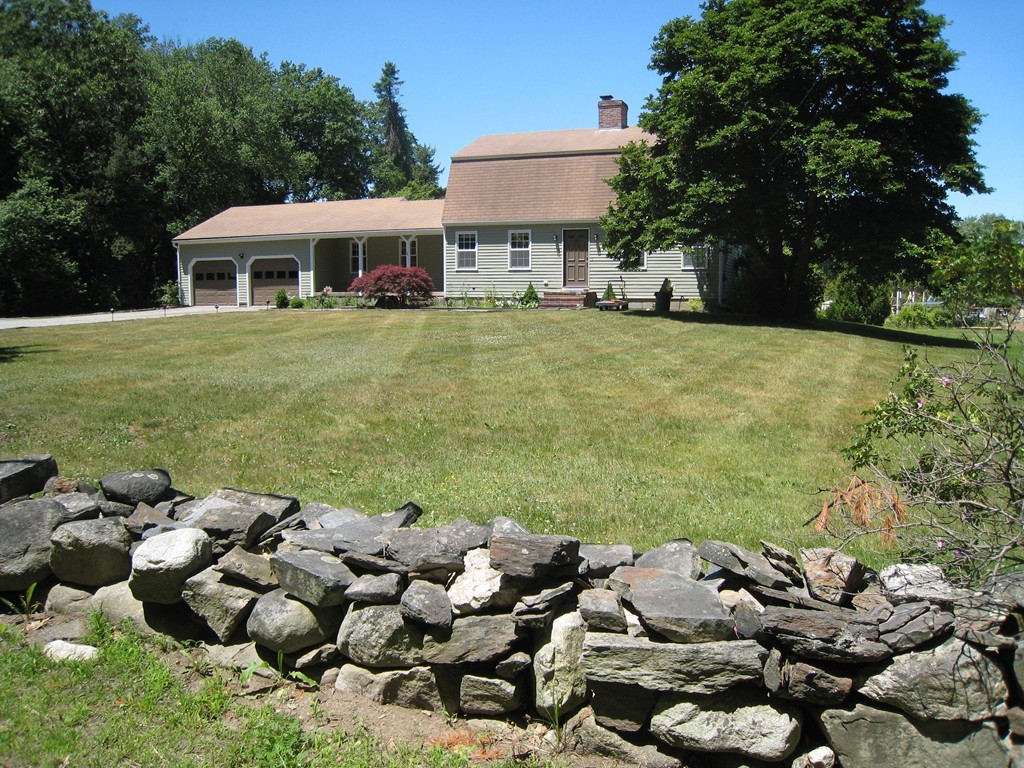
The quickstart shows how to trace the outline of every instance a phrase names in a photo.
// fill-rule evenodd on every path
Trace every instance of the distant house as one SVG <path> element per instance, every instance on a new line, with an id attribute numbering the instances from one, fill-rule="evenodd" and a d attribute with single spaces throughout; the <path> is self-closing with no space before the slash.
<path id="1" fill-rule="evenodd" d="M 279 288 L 303 298 L 329 287 L 343 292 L 355 277 L 382 264 L 424 267 L 445 296 L 480 298 L 489 291 L 501 297 L 524 291 L 530 282 L 547 300 L 582 304 L 586 296 L 602 292 L 610 281 L 632 301 L 650 301 L 666 277 L 672 281 L 676 299 L 699 298 L 712 305 L 725 302 L 728 272 L 718 248 L 681 248 L 648 254 L 637 271 L 623 271 L 609 258 L 599 220 L 615 198 L 607 180 L 619 172 L 615 161 L 626 142 L 650 140 L 649 135 L 627 123 L 627 104 L 609 97 L 601 97 L 598 128 L 483 136 L 452 157 L 446 200 L 416 201 L 391 198 L 230 208 L 173 239 L 178 253 L 179 284 L 185 304 L 260 305 L 271 302 Z"/>

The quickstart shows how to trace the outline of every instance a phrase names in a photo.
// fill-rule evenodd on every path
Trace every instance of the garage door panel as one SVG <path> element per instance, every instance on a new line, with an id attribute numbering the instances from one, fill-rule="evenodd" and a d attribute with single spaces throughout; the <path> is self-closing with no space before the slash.
<path id="1" fill-rule="evenodd" d="M 237 279 L 236 266 L 232 260 L 209 260 L 195 262 L 192 269 L 192 280 L 194 288 L 194 304 L 199 305 L 235 305 L 237 301 Z"/>
<path id="2" fill-rule="evenodd" d="M 297 261 L 288 257 L 284 259 L 260 259 L 253 262 L 251 269 L 252 301 L 254 305 L 273 303 L 278 291 L 283 288 L 290 296 L 299 296 L 299 274 Z"/>

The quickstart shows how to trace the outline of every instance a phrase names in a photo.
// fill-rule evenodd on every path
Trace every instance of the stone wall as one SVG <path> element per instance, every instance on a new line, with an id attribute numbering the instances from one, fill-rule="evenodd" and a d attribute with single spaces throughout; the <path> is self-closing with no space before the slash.
<path id="1" fill-rule="evenodd" d="M 673 540 L 642 554 L 625 545 L 585 544 L 571 537 L 534 534 L 507 517 L 482 525 L 462 520 L 430 530 L 414 526 L 422 511 L 414 503 L 377 515 L 227 487 L 199 500 L 175 490 L 166 470 L 123 472 L 102 477 L 96 485 L 60 477 L 52 456 L 0 461 L 0 592 L 17 593 L 40 581 L 49 585 L 48 608 L 58 611 L 94 610 L 173 634 L 202 633 L 212 651 L 245 665 L 260 654 L 276 667 L 276 656 L 340 691 L 416 708 L 498 718 L 527 714 L 556 723 L 566 746 L 596 750 L 638 765 L 910 767 L 1021 765 L 1024 578 L 1012 573 L 978 593 L 956 590 L 934 566 L 896 565 L 876 574 L 841 552 L 826 548 L 804 549 L 796 555 L 765 541 L 759 553 L 722 541 Z"/>

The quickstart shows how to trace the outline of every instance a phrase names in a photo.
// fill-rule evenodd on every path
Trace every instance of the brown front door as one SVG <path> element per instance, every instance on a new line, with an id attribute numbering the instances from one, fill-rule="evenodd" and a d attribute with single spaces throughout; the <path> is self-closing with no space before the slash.
<path id="1" fill-rule="evenodd" d="M 584 229 L 576 230 L 563 230 L 564 284 L 566 288 L 583 288 L 588 287 L 588 254 L 589 230 Z"/>

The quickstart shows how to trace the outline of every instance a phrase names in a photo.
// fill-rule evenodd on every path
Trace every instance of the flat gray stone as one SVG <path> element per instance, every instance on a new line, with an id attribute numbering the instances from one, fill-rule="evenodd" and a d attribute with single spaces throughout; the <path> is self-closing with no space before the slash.
<path id="1" fill-rule="evenodd" d="M 706 694 L 719 692 L 741 683 L 759 683 L 762 679 L 762 670 L 768 651 L 755 641 L 747 640 L 684 644 L 657 642 L 645 638 L 609 633 L 586 633 L 581 663 L 585 676 L 592 681 L 640 686 L 649 690 Z"/>
<path id="2" fill-rule="evenodd" d="M 145 531 L 158 526 L 173 527 L 175 521 L 165 513 L 145 504 L 141 503 L 134 508 L 131 514 L 124 518 L 124 524 L 128 531 L 137 537 L 141 537 Z"/>
<path id="3" fill-rule="evenodd" d="M 93 592 L 63 584 L 56 584 L 48 592 L 44 610 L 55 613 L 70 615 L 79 615 L 89 613 Z"/>
<path id="4" fill-rule="evenodd" d="M 883 593 L 893 605 L 901 603 L 927 601 L 948 606 L 964 594 L 950 584 L 939 566 L 927 564 L 909 564 L 905 563 L 888 566 L 879 572 L 879 580 Z"/>
<path id="5" fill-rule="evenodd" d="M 464 566 L 463 559 L 468 551 L 486 546 L 490 535 L 490 527 L 473 523 L 461 518 L 450 524 L 431 529 L 400 528 L 385 534 L 387 556 L 409 566 L 410 571 L 420 577 L 446 581 L 451 574 L 461 572 Z"/>
<path id="6" fill-rule="evenodd" d="M 896 656 L 880 671 L 867 677 L 859 688 L 859 693 L 875 701 L 897 707 L 916 719 L 960 720 L 979 721 L 1001 715 L 1005 711 L 1008 692 L 1000 666 L 969 644 L 952 638 L 937 647 Z"/>
<path id="7" fill-rule="evenodd" d="M 654 745 L 636 745 L 596 722 L 595 714 L 589 707 L 585 707 L 566 722 L 562 734 L 562 747 L 575 754 L 594 754 L 610 758 L 621 764 L 643 768 L 684 768 L 683 764 L 678 758 L 663 753 Z"/>
<path id="8" fill-rule="evenodd" d="M 22 591 L 47 578 L 52 573 L 50 562 L 51 535 L 58 526 L 66 521 L 66 511 L 58 502 L 44 498 L 16 502 L 0 509 L 0 592 Z"/>
<path id="9" fill-rule="evenodd" d="M 295 497 L 283 495 L 261 493 L 229 487 L 225 487 L 216 490 L 202 501 L 212 502 L 216 499 L 226 502 L 225 506 L 233 505 L 256 508 L 268 514 L 273 520 L 274 524 L 300 511 L 299 501 Z"/>
<path id="10" fill-rule="evenodd" d="M 340 559 L 332 555 L 312 550 L 304 550 L 292 553 L 279 550 L 270 560 L 280 585 L 285 591 L 310 605 L 320 607 L 337 606 L 346 602 L 345 591 L 357 578 Z"/>
<path id="11" fill-rule="evenodd" d="M 620 598 L 615 592 L 609 589 L 589 589 L 581 592 L 578 597 L 578 603 L 580 614 L 590 630 L 595 631 L 615 632 L 626 633 L 628 629 Z"/>
<path id="12" fill-rule="evenodd" d="M 624 544 L 580 544 L 579 555 L 586 561 L 586 576 L 590 578 L 606 578 L 617 568 L 621 566 L 633 565 L 636 555 L 632 547 Z"/>
<path id="13" fill-rule="evenodd" d="M 716 591 L 693 579 L 677 572 L 653 568 L 623 567 L 618 569 L 609 577 L 608 584 L 624 601 L 631 604 L 647 628 L 673 641 L 685 643 L 725 640 L 734 637 L 735 622 L 720 600 Z"/>
<path id="14" fill-rule="evenodd" d="M 403 581 L 401 575 L 394 573 L 386 573 L 381 575 L 366 574 L 357 578 L 347 589 L 345 593 L 346 599 L 354 602 L 378 604 L 397 604 L 403 592 Z"/>
<path id="15" fill-rule="evenodd" d="M 456 664 L 490 662 L 508 655 L 513 649 L 520 635 L 520 631 L 509 615 L 491 616 L 469 616 L 456 618 L 450 630 L 436 630 L 428 633 L 423 640 L 423 660 L 431 664 L 449 665 Z"/>
<path id="16" fill-rule="evenodd" d="M 227 582 L 223 574 L 218 571 L 212 566 L 185 580 L 182 592 L 182 599 L 196 614 L 202 618 L 222 643 L 226 643 L 238 627 L 245 623 L 260 594 L 253 590 Z"/>
<path id="17" fill-rule="evenodd" d="M 783 702 L 768 702 L 762 694 L 744 687 L 723 693 L 698 697 L 682 694 L 663 694 L 652 716 L 650 730 L 656 738 L 676 748 L 713 753 L 732 753 L 770 762 L 783 760 L 795 751 L 802 732 L 803 720 L 801 711 L 796 705 Z"/>
<path id="18" fill-rule="evenodd" d="M 128 583 L 135 597 L 144 602 L 171 604 L 181 601 L 181 593 L 185 580 L 211 565 L 213 561 L 211 540 L 205 532 L 191 527 L 162 533 L 142 542 L 133 554 L 131 574 Z"/>
<path id="19" fill-rule="evenodd" d="M 162 500 L 171 487 L 171 478 L 166 469 L 146 470 L 121 472 L 109 474 L 100 479 L 100 485 L 106 497 L 110 500 L 133 506 L 141 502 L 153 506 Z"/>
<path id="20" fill-rule="evenodd" d="M 791 580 L 774 567 L 764 555 L 756 553 L 731 543 L 713 540 L 702 542 L 697 551 L 702 558 L 730 572 L 747 578 L 760 585 L 772 588 L 782 589 L 791 584 Z"/>
<path id="21" fill-rule="evenodd" d="M 53 495 L 49 497 L 61 504 L 66 510 L 65 518 L 70 521 L 88 520 L 97 518 L 101 515 L 102 507 L 100 503 L 95 497 L 79 492 L 72 492 Z"/>
<path id="22" fill-rule="evenodd" d="M 53 456 L 48 454 L 0 460 L 0 505 L 22 496 L 28 496 L 44 490 L 48 480 L 58 475 L 57 463 Z"/>
<path id="23" fill-rule="evenodd" d="M 234 547 L 221 557 L 214 567 L 226 577 L 250 586 L 262 593 L 278 587 L 279 583 L 272 566 L 271 558 L 249 552 L 239 547 Z"/>
<path id="24" fill-rule="evenodd" d="M 532 664 L 532 659 L 529 654 L 519 651 L 512 654 L 495 665 L 495 671 L 498 676 L 506 680 L 514 680 L 522 672 Z"/>
<path id="25" fill-rule="evenodd" d="M 69 522 L 58 527 L 51 536 L 50 564 L 55 576 L 60 580 L 85 586 L 104 586 L 128 579 L 131 572 L 132 558 L 129 551 L 133 540 L 119 517 Z"/>
<path id="26" fill-rule="evenodd" d="M 578 565 L 580 561 L 579 550 L 580 543 L 577 539 L 561 536 L 538 534 L 520 534 L 516 535 L 492 535 L 490 542 L 490 563 L 491 567 L 512 577 L 534 579 L 548 575 L 557 568 Z"/>
<path id="27" fill-rule="evenodd" d="M 365 667 L 378 668 L 398 667 L 409 668 L 421 665 L 424 659 L 424 642 L 422 630 L 415 624 L 406 620 L 398 605 L 368 605 L 352 604 L 338 632 L 337 644 L 341 653 L 356 663 Z"/>
<path id="28" fill-rule="evenodd" d="M 335 607 L 317 608 L 291 597 L 281 588 L 258 597 L 249 615 L 246 626 L 250 638 L 258 644 L 275 652 L 294 653 L 320 645 L 337 631 L 341 616 L 340 610 Z"/>
<path id="29" fill-rule="evenodd" d="M 317 502 L 312 502 L 304 505 L 301 510 L 302 519 L 308 529 L 325 528 L 331 528 L 355 520 L 366 520 L 367 516 L 360 511 L 352 508 L 339 509 L 329 505 Z"/>
<path id="30" fill-rule="evenodd" d="M 467 674 L 461 678 L 459 708 L 462 713 L 494 717 L 513 712 L 519 709 L 523 703 L 523 686 L 507 680 Z"/>
<path id="31" fill-rule="evenodd" d="M 1008 758 L 996 729 L 989 724 L 979 724 L 962 721 L 913 720 L 898 712 L 862 703 L 855 703 L 842 708 L 828 708 L 817 713 L 817 720 L 827 740 L 844 768 L 878 768 L 896 763 L 902 768 L 928 768 L 970 766 L 974 768 L 1007 768 Z"/>
<path id="32" fill-rule="evenodd" d="M 895 606 L 888 619 L 879 625 L 880 640 L 898 653 L 911 650 L 949 633 L 953 625 L 953 615 L 943 610 L 936 604 L 923 602 L 902 603 Z"/>
<path id="33" fill-rule="evenodd" d="M 891 657 L 893 650 L 879 639 L 878 621 L 851 611 L 837 612 L 778 608 L 770 605 L 758 617 L 764 630 L 776 644 L 798 656 L 818 661 L 842 663 L 867 663 L 881 661 Z"/>
<path id="34" fill-rule="evenodd" d="M 688 578 L 696 579 L 700 578 L 703 564 L 701 556 L 693 542 L 687 539 L 674 539 L 639 556 L 634 564 L 640 568 L 653 568 L 672 571 Z"/>
<path id="35" fill-rule="evenodd" d="M 431 628 L 451 628 L 453 620 L 452 604 L 444 588 L 440 585 L 425 581 L 412 581 L 402 595 L 399 603 L 402 614 L 405 618 Z"/>
<path id="36" fill-rule="evenodd" d="M 275 523 L 273 515 L 255 506 L 247 506 L 225 501 L 217 497 L 208 497 L 186 515 L 180 518 L 180 522 L 205 531 L 223 552 L 236 546 L 253 547 L 259 540 Z"/>
<path id="37" fill-rule="evenodd" d="M 524 596 L 514 606 L 511 614 L 514 621 L 522 627 L 540 629 L 546 627 L 549 621 L 559 606 L 566 602 L 575 590 L 575 584 L 569 582 L 542 591 L 536 594 Z"/>

